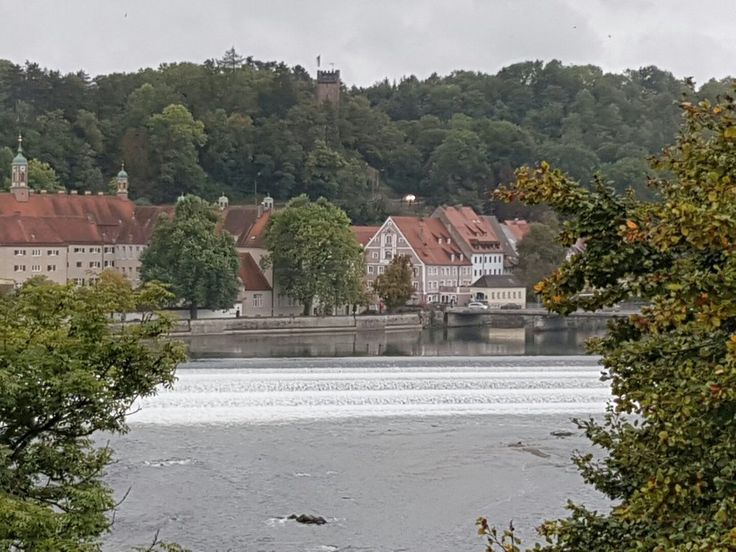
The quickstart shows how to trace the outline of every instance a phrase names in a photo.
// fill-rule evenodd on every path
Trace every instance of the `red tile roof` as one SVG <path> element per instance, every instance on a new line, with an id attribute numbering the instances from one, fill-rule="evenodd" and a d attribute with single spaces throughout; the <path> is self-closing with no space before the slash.
<path id="1" fill-rule="evenodd" d="M 243 248 L 265 248 L 264 237 L 266 228 L 272 211 L 265 211 L 258 217 L 254 221 L 251 226 L 247 227 L 247 232 L 241 233 L 235 246 Z"/>
<path id="2" fill-rule="evenodd" d="M 351 228 L 359 243 L 364 247 L 368 244 L 369 241 L 373 238 L 380 228 L 380 226 L 352 226 Z"/>
<path id="3" fill-rule="evenodd" d="M 240 263 L 239 275 L 245 291 L 269 291 L 272 289 L 260 268 L 253 258 L 249 253 L 239 253 Z"/>
<path id="4" fill-rule="evenodd" d="M 398 216 L 389 217 L 408 241 L 423 263 L 433 265 L 471 265 L 470 260 L 465 257 L 461 260 L 462 251 L 451 237 L 448 231 L 438 218 L 429 218 Z"/>
<path id="5" fill-rule="evenodd" d="M 0 245 L 31 244 L 126 243 L 143 245 L 149 243 L 158 218 L 163 212 L 173 216 L 175 206 L 137 206 L 126 198 L 107 195 L 48 194 L 31 193 L 27 202 L 18 202 L 12 193 L 0 193 Z M 240 247 L 264 247 L 263 236 L 270 212 L 266 212 L 259 216 L 260 209 L 254 206 L 234 206 L 226 209 L 223 214 L 222 227 L 235 237 Z"/>
<path id="6" fill-rule="evenodd" d="M 500 240 L 490 223 L 483 217 L 477 214 L 471 207 L 461 206 L 454 206 L 450 207 L 444 206 L 438 209 L 447 224 L 454 228 L 466 244 L 475 252 L 486 252 L 490 250 L 500 250 Z"/>
<path id="7" fill-rule="evenodd" d="M 225 209 L 223 213 L 223 226 L 229 233 L 237 238 L 249 230 L 253 225 L 258 217 L 259 208 L 253 206 L 232 206 Z"/>
<path id="8" fill-rule="evenodd" d="M 516 241 L 522 240 L 528 233 L 530 229 L 529 223 L 525 220 L 516 219 L 514 220 L 508 220 L 503 222 L 502 224 L 505 225 Z"/>

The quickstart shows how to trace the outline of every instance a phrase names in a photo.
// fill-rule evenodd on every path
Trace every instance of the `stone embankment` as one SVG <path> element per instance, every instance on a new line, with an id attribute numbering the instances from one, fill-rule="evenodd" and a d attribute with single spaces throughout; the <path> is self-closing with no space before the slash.
<path id="1" fill-rule="evenodd" d="M 211 335 L 245 334 L 250 335 L 289 335 L 349 333 L 371 331 L 392 331 L 421 330 L 423 326 L 423 316 L 417 312 L 408 314 L 306 317 L 240 318 L 215 318 L 191 320 L 180 320 L 176 322 L 171 335 L 177 337 Z"/>

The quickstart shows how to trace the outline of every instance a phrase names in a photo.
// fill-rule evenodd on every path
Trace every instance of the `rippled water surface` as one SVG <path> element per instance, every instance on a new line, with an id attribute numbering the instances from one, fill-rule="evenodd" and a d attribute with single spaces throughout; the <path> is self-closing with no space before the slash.
<path id="1" fill-rule="evenodd" d="M 605 508 L 606 502 L 584 485 L 568 459 L 573 449 L 588 446 L 578 434 L 559 439 L 550 432 L 573 429 L 570 417 L 601 414 L 610 393 L 595 358 L 578 356 L 318 358 L 314 359 L 229 359 L 192 362 L 180 369 L 177 386 L 139 404 L 140 410 L 130 417 L 131 434 L 111 441 L 120 460 L 109 471 L 109 481 L 119 493 L 133 488 L 117 514 L 114 532 L 107 541 L 110 551 L 149 541 L 158 529 L 162 537 L 201 551 L 423 550 L 442 551 L 483 550 L 473 530 L 473 520 L 483 513 L 503 524 L 511 517 L 527 536 L 542 519 L 560 514 L 567 497 Z M 322 514 L 330 523 L 319 527 L 300 526 L 284 519 L 290 513 Z"/>

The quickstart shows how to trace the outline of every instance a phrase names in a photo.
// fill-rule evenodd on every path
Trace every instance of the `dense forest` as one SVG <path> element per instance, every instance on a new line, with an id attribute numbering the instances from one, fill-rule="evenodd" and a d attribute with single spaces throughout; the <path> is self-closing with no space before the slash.
<path id="1" fill-rule="evenodd" d="M 515 167 L 544 158 L 584 182 L 597 172 L 620 188 L 631 185 L 645 195 L 646 158 L 674 140 L 681 119 L 677 103 L 686 87 L 671 74 L 652 66 L 611 75 L 594 66 L 566 66 L 558 61 L 517 63 L 492 74 L 463 71 L 421 80 L 412 76 L 397 82 L 383 81 L 366 88 L 344 87 L 339 106 L 315 101 L 316 82 L 303 67 L 243 58 L 232 49 L 222 58 L 204 62 L 167 64 L 133 73 L 115 73 L 92 78 L 83 72 L 64 74 L 28 62 L 22 66 L 0 59 L 0 183 L 6 187 L 17 133 L 22 130 L 26 155 L 35 159 L 30 178 L 38 187 L 107 191 L 123 160 L 130 177 L 131 194 L 138 202 L 169 203 L 185 192 L 213 199 L 223 193 L 236 201 L 252 197 L 254 188 L 282 200 L 302 193 L 329 198 L 346 208 L 356 223 L 379 219 L 394 199 L 411 192 L 429 205 L 462 201 L 488 211 L 487 192 L 512 179 Z M 729 82 L 711 80 L 700 88 L 697 95 L 712 98 L 729 90 Z"/>

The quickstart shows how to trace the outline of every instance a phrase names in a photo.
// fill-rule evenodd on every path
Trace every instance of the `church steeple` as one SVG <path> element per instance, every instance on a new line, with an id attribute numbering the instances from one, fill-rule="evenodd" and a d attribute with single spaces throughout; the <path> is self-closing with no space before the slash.
<path id="1" fill-rule="evenodd" d="M 11 166 L 11 186 L 10 190 L 18 202 L 25 202 L 29 199 L 28 176 L 28 160 L 23 156 L 22 143 L 22 135 L 18 135 L 18 145 L 17 154 L 13 160 Z"/>
<path id="2" fill-rule="evenodd" d="M 121 169 L 117 175 L 116 180 L 116 184 L 117 188 L 116 192 L 119 197 L 126 199 L 128 198 L 128 175 L 126 171 L 125 172 L 124 162 L 121 163 Z"/>

